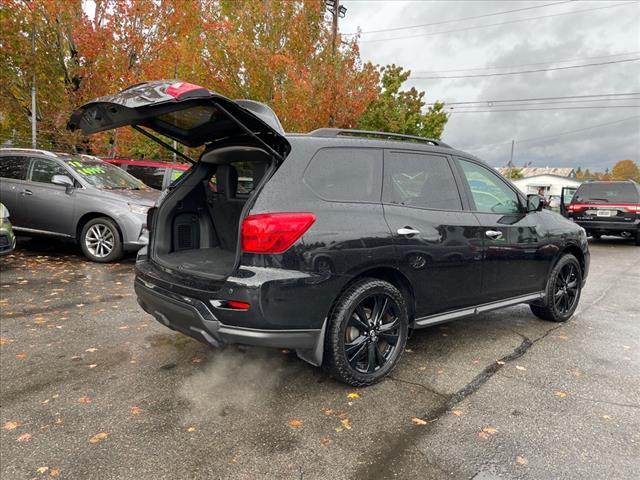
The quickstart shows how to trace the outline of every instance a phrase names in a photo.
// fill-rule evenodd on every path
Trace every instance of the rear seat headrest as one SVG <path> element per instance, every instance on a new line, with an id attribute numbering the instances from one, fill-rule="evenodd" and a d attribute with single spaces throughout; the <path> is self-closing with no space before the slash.
<path id="1" fill-rule="evenodd" d="M 238 173 L 235 167 L 229 164 L 222 164 L 217 167 L 216 173 L 216 177 L 218 188 L 218 192 L 222 193 L 228 199 L 236 198 L 238 182 Z"/>

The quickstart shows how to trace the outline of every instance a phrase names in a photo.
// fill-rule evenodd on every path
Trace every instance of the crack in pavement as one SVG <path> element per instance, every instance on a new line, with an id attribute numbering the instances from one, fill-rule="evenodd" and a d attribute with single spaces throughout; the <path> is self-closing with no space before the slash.
<path id="1" fill-rule="evenodd" d="M 388 379 L 396 382 L 403 383 L 420 387 L 434 394 L 443 398 L 449 398 L 446 394 L 439 392 L 431 388 L 426 385 L 416 382 L 414 382 L 398 378 L 391 375 L 387 377 Z"/>
<path id="2" fill-rule="evenodd" d="M 533 340 L 517 332 L 512 332 L 521 337 L 522 341 L 513 351 L 487 366 L 461 389 L 448 397 L 442 396 L 447 399 L 438 407 L 424 415 L 422 419 L 428 422 L 427 426 L 415 428 L 398 436 L 395 441 L 386 444 L 387 448 L 378 454 L 375 462 L 360 469 L 356 473 L 355 478 L 383 478 L 392 474 L 390 467 L 394 460 L 401 458 L 399 452 L 405 451 L 426 433 L 430 430 L 432 424 L 466 398 L 474 393 L 491 378 L 502 369 L 504 365 L 521 357 L 535 344 L 563 326 L 563 323 L 547 329 L 543 334 Z M 433 466 L 440 467 L 430 462 L 428 463 Z"/>

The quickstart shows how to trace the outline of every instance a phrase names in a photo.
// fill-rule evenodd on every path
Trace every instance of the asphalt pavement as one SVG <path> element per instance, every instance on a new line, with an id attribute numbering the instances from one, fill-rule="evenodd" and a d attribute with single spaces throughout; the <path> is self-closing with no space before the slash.
<path id="1" fill-rule="evenodd" d="M 637 479 L 640 471 L 640 248 L 612 237 L 591 244 L 591 272 L 576 315 L 566 324 L 547 323 L 534 317 L 524 305 L 414 332 L 397 370 L 381 384 L 359 390 L 342 385 L 287 351 L 230 347 L 217 351 L 162 326 L 138 307 L 133 292 L 133 257 L 109 266 L 87 262 L 75 246 L 46 240 L 19 239 L 16 254 L 0 259 L 0 477 L 4 479 L 61 478 L 78 479 L 257 479 L 490 479 L 505 478 L 556 479 Z"/>

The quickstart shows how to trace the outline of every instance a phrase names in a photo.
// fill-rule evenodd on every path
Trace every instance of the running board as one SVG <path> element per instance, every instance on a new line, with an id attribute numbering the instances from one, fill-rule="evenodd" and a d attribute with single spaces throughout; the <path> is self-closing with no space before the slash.
<path id="1" fill-rule="evenodd" d="M 67 234 L 60 233 L 48 231 L 29 228 L 24 227 L 20 227 L 12 226 L 13 230 L 19 233 L 35 233 L 33 234 L 52 236 L 67 238 L 72 238 L 72 236 Z"/>
<path id="2" fill-rule="evenodd" d="M 419 318 L 414 321 L 414 327 L 420 328 L 447 322 L 460 318 L 479 314 L 485 312 L 532 301 L 544 299 L 545 293 L 543 291 L 531 294 L 511 298 L 504 300 L 489 303 L 444 313 L 427 316 Z"/>

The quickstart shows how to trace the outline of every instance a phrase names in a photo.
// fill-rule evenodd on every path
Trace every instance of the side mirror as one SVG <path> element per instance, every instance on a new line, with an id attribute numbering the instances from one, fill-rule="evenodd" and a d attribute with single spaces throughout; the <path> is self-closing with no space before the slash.
<path id="1" fill-rule="evenodd" d="M 66 175 L 54 175 L 51 180 L 51 183 L 58 185 L 64 186 L 68 189 L 73 188 L 74 184 L 73 180 Z"/>
<path id="2" fill-rule="evenodd" d="M 527 197 L 527 212 L 532 212 L 541 211 L 543 207 L 543 200 L 539 195 L 535 194 L 528 194 Z"/>

